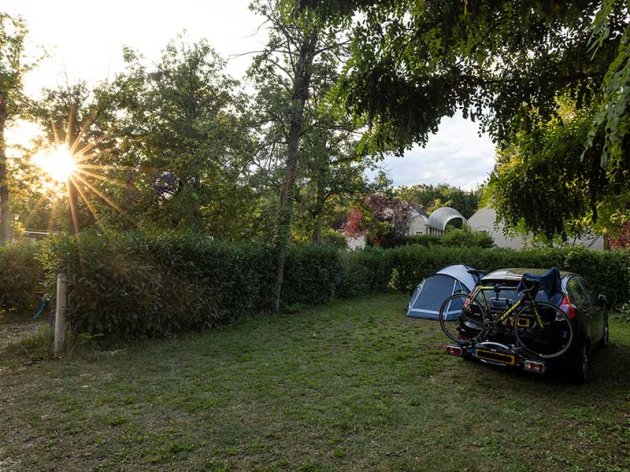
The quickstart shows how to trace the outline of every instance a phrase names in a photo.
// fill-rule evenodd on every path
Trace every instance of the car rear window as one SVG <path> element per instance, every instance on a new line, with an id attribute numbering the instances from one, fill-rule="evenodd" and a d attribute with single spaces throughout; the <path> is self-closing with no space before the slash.
<path id="1" fill-rule="evenodd" d="M 490 286 L 499 285 L 501 288 L 499 292 L 499 299 L 508 299 L 514 302 L 522 296 L 522 292 L 516 292 L 520 281 L 490 280 L 483 280 L 480 284 L 484 286 Z M 535 300 L 543 302 L 549 302 L 549 299 L 544 291 L 540 290 L 537 294 Z M 496 297 L 495 292 L 496 291 L 488 290 L 485 295 L 487 298 L 492 297 Z"/>

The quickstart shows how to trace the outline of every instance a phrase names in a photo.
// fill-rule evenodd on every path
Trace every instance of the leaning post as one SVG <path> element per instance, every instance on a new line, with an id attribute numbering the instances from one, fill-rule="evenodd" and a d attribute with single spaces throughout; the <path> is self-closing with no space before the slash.
<path id="1" fill-rule="evenodd" d="M 65 274 L 58 274 L 57 278 L 56 293 L 56 306 L 54 332 L 54 355 L 57 356 L 63 353 L 64 348 L 65 326 L 65 315 L 67 304 L 67 279 Z"/>

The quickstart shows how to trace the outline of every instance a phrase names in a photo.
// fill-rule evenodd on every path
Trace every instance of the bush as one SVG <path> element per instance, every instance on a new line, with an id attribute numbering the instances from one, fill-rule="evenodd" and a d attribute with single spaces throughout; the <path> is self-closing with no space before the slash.
<path id="1" fill-rule="evenodd" d="M 347 243 L 346 236 L 341 233 L 331 229 L 330 229 L 323 232 L 320 240 L 321 244 L 333 246 L 339 249 L 347 249 Z"/>
<path id="2" fill-rule="evenodd" d="M 453 229 L 445 233 L 441 238 L 441 245 L 448 247 L 474 247 L 489 248 L 494 245 L 494 240 L 486 231 L 474 232 L 467 228 L 462 228 L 460 229 Z"/>
<path id="3" fill-rule="evenodd" d="M 420 235 L 408 236 L 404 238 L 404 245 L 418 245 L 426 247 L 438 246 L 451 247 L 470 247 L 491 248 L 495 244 L 493 239 L 486 231 L 474 232 L 466 227 L 464 228 L 458 228 L 447 231 L 443 236 L 429 235 Z"/>
<path id="4" fill-rule="evenodd" d="M 22 241 L 0 246 L 0 318 L 8 316 L 9 318 L 32 316 L 38 303 L 38 295 L 41 290 L 42 274 L 42 268 L 37 257 L 39 247 L 37 243 L 30 241 Z"/>
<path id="5" fill-rule="evenodd" d="M 213 241 L 200 235 L 163 235 L 156 237 L 132 234 L 105 237 L 92 234 L 83 234 L 77 239 L 64 237 L 49 241 L 41 259 L 52 287 L 54 274 L 64 271 L 69 277 L 69 299 L 68 318 L 75 332 L 112 337 L 148 337 L 165 335 L 179 331 L 209 327 L 232 321 L 249 312 L 259 313 L 269 311 L 272 305 L 275 279 L 275 255 L 269 247 L 253 244 L 230 244 Z M 409 292 L 425 277 L 448 264 L 465 263 L 487 271 L 508 267 L 556 267 L 583 275 L 616 306 L 630 299 L 630 253 L 622 251 L 606 252 L 583 249 L 537 249 L 523 250 L 406 246 L 387 250 L 376 248 L 347 252 L 324 244 L 291 247 L 288 255 L 282 298 L 284 308 L 327 303 L 336 298 L 347 298 L 391 288 Z"/>
<path id="6" fill-rule="evenodd" d="M 216 242 L 199 235 L 177 235 L 169 234 L 153 237 L 134 233 L 107 237 L 83 233 L 78 239 L 63 237 L 49 242 L 45 260 L 47 272 L 52 275 L 61 272 L 68 274 L 68 319 L 75 332 L 134 338 L 160 336 L 180 331 L 213 326 L 231 321 L 248 312 L 265 312 L 272 306 L 275 277 L 275 256 L 269 247 L 251 244 L 231 244 Z M 345 252 L 328 245 L 293 246 L 288 254 L 282 300 L 285 307 L 326 303 L 336 297 L 346 271 Z"/>
<path id="7" fill-rule="evenodd" d="M 405 237 L 404 241 L 405 245 L 418 245 L 426 247 L 437 246 L 441 244 L 441 237 L 436 235 L 423 234 L 421 235 L 417 235 L 409 236 Z"/>
<path id="8" fill-rule="evenodd" d="M 314 305 L 328 303 L 335 297 L 337 288 L 340 284 L 343 269 L 340 251 L 335 247 L 324 245 L 311 245 L 307 246 L 292 247 L 288 254 L 282 295 L 283 303 L 287 305 L 297 304 L 302 305 Z M 275 278 L 275 269 L 272 274 Z"/>
<path id="9" fill-rule="evenodd" d="M 407 246 L 389 250 L 390 263 L 392 267 L 392 286 L 398 290 L 410 291 L 425 277 L 449 264 L 463 263 L 489 272 L 500 268 L 519 267 L 544 268 L 557 267 L 563 270 L 580 274 L 590 281 L 597 292 L 606 294 L 612 305 L 617 306 L 630 299 L 630 253 L 623 251 L 598 251 L 576 248 L 555 249 L 551 248 L 522 250 L 498 249 L 459 248 Z"/>

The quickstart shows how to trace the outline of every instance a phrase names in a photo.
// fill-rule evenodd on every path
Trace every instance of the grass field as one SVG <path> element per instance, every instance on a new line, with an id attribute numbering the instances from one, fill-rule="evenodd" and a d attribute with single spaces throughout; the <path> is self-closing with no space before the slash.
<path id="1" fill-rule="evenodd" d="M 446 356 L 443 352 L 444 340 L 435 322 L 406 319 L 402 314 L 407 298 L 397 293 L 343 302 L 290 315 L 251 318 L 223 329 L 169 339 L 78 351 L 61 361 L 28 362 L 22 351 L 30 345 L 11 346 L 0 358 L 0 415 L 0 471 L 77 470 L 357 470 L 406 471 L 413 470 L 546 471 L 567 470 L 620 471 L 630 469 L 630 325 L 611 321 L 611 347 L 596 353 L 592 383 L 578 387 L 558 378 L 546 378 L 477 364 Z"/>

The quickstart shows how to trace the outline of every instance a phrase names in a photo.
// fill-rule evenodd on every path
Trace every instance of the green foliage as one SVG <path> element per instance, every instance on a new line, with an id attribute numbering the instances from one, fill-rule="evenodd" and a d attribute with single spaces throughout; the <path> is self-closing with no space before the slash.
<path id="1" fill-rule="evenodd" d="M 8 119 L 13 119 L 19 114 L 23 113 L 27 100 L 23 93 L 23 83 L 24 77 L 36 64 L 38 59 L 29 58 L 25 53 L 25 46 L 29 32 L 22 17 L 18 16 L 12 16 L 0 10 L 0 111 L 6 114 L 1 118 Z"/>
<path id="2" fill-rule="evenodd" d="M 41 288 L 40 284 L 43 279 L 41 265 L 37 257 L 39 244 L 29 241 L 25 241 L 0 245 L 0 320 L 8 314 L 12 318 L 17 315 L 23 317 L 32 316 L 38 303 L 38 294 Z"/>
<path id="3" fill-rule="evenodd" d="M 574 101 L 564 95 L 558 101 L 553 116 L 544 118 L 537 110 L 523 110 L 523 119 L 528 123 L 527 128 L 513 135 L 511 139 L 505 142 L 498 154 L 498 162 L 491 176 L 488 188 L 492 205 L 509 229 L 523 227 L 527 232 L 543 235 L 550 242 L 556 235 L 563 239 L 580 234 L 587 227 L 596 224 L 605 227 L 610 226 L 610 217 L 599 218 L 611 192 L 618 196 L 621 192 L 620 182 L 615 182 L 610 172 L 600 166 L 599 155 L 592 150 L 582 153 L 584 141 L 590 129 L 593 117 L 593 109 L 577 109 Z M 616 202 L 607 206 L 617 206 Z"/>
<path id="4" fill-rule="evenodd" d="M 347 243 L 345 235 L 339 232 L 335 231 L 331 229 L 327 229 L 329 230 L 324 231 L 321 237 L 321 243 L 328 245 L 333 246 L 339 249 L 347 249 Z"/>
<path id="5" fill-rule="evenodd" d="M 605 294 L 614 307 L 630 299 L 630 253 L 623 251 L 607 252 L 576 248 L 549 248 L 517 250 L 493 248 L 489 249 L 406 246 L 387 251 L 388 262 L 393 269 L 392 276 L 392 288 L 404 291 L 410 291 L 425 277 L 447 265 L 461 263 L 473 266 L 481 270 L 490 271 L 501 268 L 516 267 L 544 268 L 557 267 L 563 270 L 577 273 L 585 277 L 593 286 L 597 292 Z"/>
<path id="6" fill-rule="evenodd" d="M 138 233 L 101 235 L 85 233 L 76 238 L 62 237 L 49 242 L 42 258 L 49 276 L 48 284 L 52 286 L 55 273 L 64 272 L 69 276 L 69 304 L 68 317 L 75 333 L 102 334 L 107 337 L 148 337 L 166 335 L 180 331 L 214 326 L 235 320 L 245 313 L 269 311 L 272 305 L 275 276 L 275 261 L 271 247 L 258 244 L 231 244 L 214 241 L 202 235 L 166 233 L 153 237 Z M 346 297 L 387 286 L 388 269 L 377 269 L 383 262 L 382 258 L 348 254 L 330 245 L 306 245 L 291 247 L 288 256 L 281 302 L 285 307 L 321 304 L 340 296 Z M 366 266 L 369 273 L 359 281 L 357 265 Z"/>
<path id="7" fill-rule="evenodd" d="M 628 22 L 628 4 L 619 0 L 604 0 L 593 24 L 593 35 L 595 39 L 596 55 L 606 55 L 606 46 L 611 40 L 619 42 L 619 46 L 606 71 L 602 86 L 603 93 L 587 143 L 587 149 L 594 147 L 601 153 L 601 161 L 603 166 L 610 167 L 618 180 L 628 179 L 628 173 L 627 154 L 629 149 L 630 131 L 630 120 L 628 110 L 630 99 L 630 26 Z M 604 134 L 603 147 L 597 138 L 600 134 Z M 621 26 L 626 28 L 622 31 L 614 31 Z M 625 15 L 625 22 L 618 19 Z M 611 24 L 618 27 L 613 28 Z"/>
<path id="8" fill-rule="evenodd" d="M 298 304 L 307 306 L 328 303 L 336 296 L 336 290 L 340 283 L 343 272 L 343 266 L 339 250 L 331 246 L 323 245 L 293 246 L 288 253 L 282 291 L 282 300 L 285 305 Z"/>
<path id="9" fill-rule="evenodd" d="M 601 45 L 601 53 L 594 57 L 591 48 L 591 20 L 600 8 L 600 1 L 517 1 L 471 2 L 444 0 L 383 2 L 376 0 L 357 0 L 352 3 L 355 17 L 361 18 L 353 32 L 352 55 L 339 89 L 348 106 L 355 112 L 369 117 L 376 135 L 372 141 L 376 146 L 395 147 L 401 154 L 412 141 L 424 143 L 431 132 L 435 132 L 442 116 L 451 116 L 461 107 L 465 115 L 478 120 L 500 142 L 511 133 L 518 120 L 517 112 L 523 103 L 551 111 L 557 91 L 572 89 L 585 103 L 591 98 L 592 84 L 601 82 L 620 42 L 621 35 L 628 22 L 622 2 L 616 2 L 615 15 L 603 22 L 610 34 Z"/>
<path id="10" fill-rule="evenodd" d="M 440 245 L 442 240 L 441 236 L 425 234 L 421 235 L 414 235 L 405 237 L 404 242 L 405 245 L 418 245 L 426 247 L 436 246 Z"/>
<path id="11" fill-rule="evenodd" d="M 153 237 L 138 233 L 121 235 L 82 234 L 78 238 L 62 237 L 48 241 L 36 259 L 35 244 L 11 245 L 0 252 L 1 267 L 14 267 L 2 275 L 2 287 L 15 287 L 9 291 L 1 291 L 4 305 L 11 307 L 29 302 L 31 311 L 42 272 L 38 258 L 48 275 L 48 284 L 51 289 L 57 273 L 66 272 L 69 282 L 69 305 L 68 316 L 74 332 L 109 337 L 150 337 L 215 326 L 233 321 L 247 313 L 264 313 L 272 311 L 275 261 L 271 247 L 257 244 L 226 244 L 195 234 L 178 235 L 169 233 Z M 573 248 L 516 250 L 411 245 L 388 250 L 373 248 L 357 251 L 344 251 L 328 245 L 304 245 L 291 247 L 288 256 L 281 303 L 286 308 L 327 303 L 337 298 L 347 298 L 392 288 L 407 292 L 425 277 L 449 264 L 464 263 L 487 271 L 509 267 L 555 267 L 584 275 L 615 307 L 630 300 L 630 253 L 623 251 L 604 252 Z"/>
<path id="12" fill-rule="evenodd" d="M 448 247 L 472 247 L 489 248 L 493 246 L 494 242 L 493 238 L 485 231 L 474 232 L 466 227 L 462 228 L 456 228 L 446 232 L 440 239 L 441 245 Z"/>
<path id="13" fill-rule="evenodd" d="M 146 226 L 184 231 L 205 229 L 211 235 L 237 239 L 246 229 L 247 209 L 251 195 L 250 189 L 243 180 L 253 144 L 249 132 L 249 116 L 246 110 L 247 98 L 238 91 L 238 83 L 224 73 L 225 61 L 203 40 L 190 44 L 181 35 L 166 46 L 157 65 L 147 67 L 140 55 L 130 50 L 124 51 L 128 70 L 117 78 L 114 87 L 123 119 L 117 120 L 114 131 L 121 141 L 113 156 L 119 170 L 118 180 L 128 185 L 111 188 L 122 208 L 131 213 Z"/>
<path id="14" fill-rule="evenodd" d="M 625 302 L 618 310 L 617 317 L 616 317 L 619 321 L 630 324 L 630 302 Z"/>
<path id="15" fill-rule="evenodd" d="M 481 189 L 469 192 L 457 187 L 446 184 L 431 185 L 421 184 L 417 185 L 399 187 L 395 189 L 395 195 L 403 201 L 421 206 L 428 214 L 441 207 L 448 206 L 458 210 L 465 218 L 469 218 L 477 211 L 482 192 Z"/>
<path id="16" fill-rule="evenodd" d="M 68 318 L 75 332 L 101 333 L 107 336 L 135 337 L 165 335 L 178 331 L 217 325 L 239 317 L 242 313 L 262 306 L 269 289 L 269 275 L 274 271 L 269 252 L 263 247 L 228 245 L 214 242 L 206 237 L 192 234 L 177 236 L 168 232 L 154 238 L 137 233 L 131 233 L 122 236 L 108 235 L 82 234 L 78 239 L 60 238 L 51 242 L 47 253 L 46 266 L 48 274 L 67 273 L 69 282 L 69 305 Z"/>
<path id="17" fill-rule="evenodd" d="M 7 242 L 10 238 L 11 220 L 9 210 L 9 178 L 12 174 L 8 172 L 5 136 L 5 128 L 7 124 L 18 116 L 23 110 L 25 99 L 23 95 L 23 77 L 30 67 L 25 64 L 24 49 L 27 31 L 23 21 L 20 17 L 12 17 L 4 12 L 0 12 L 0 242 Z"/>
<path id="18" fill-rule="evenodd" d="M 494 243 L 493 238 L 487 233 L 483 231 L 478 232 L 474 232 L 466 227 L 462 228 L 455 228 L 448 231 L 442 236 L 430 235 L 429 234 L 408 236 L 404 238 L 403 245 L 416 245 L 426 247 L 440 246 L 449 247 L 468 247 L 491 248 Z"/>
<path id="19" fill-rule="evenodd" d="M 368 247 L 363 250 L 351 253 L 352 263 L 353 264 L 362 266 L 366 278 L 363 282 L 370 292 L 386 290 L 390 285 L 392 270 L 393 269 L 391 256 L 392 252 L 385 249 Z"/>

